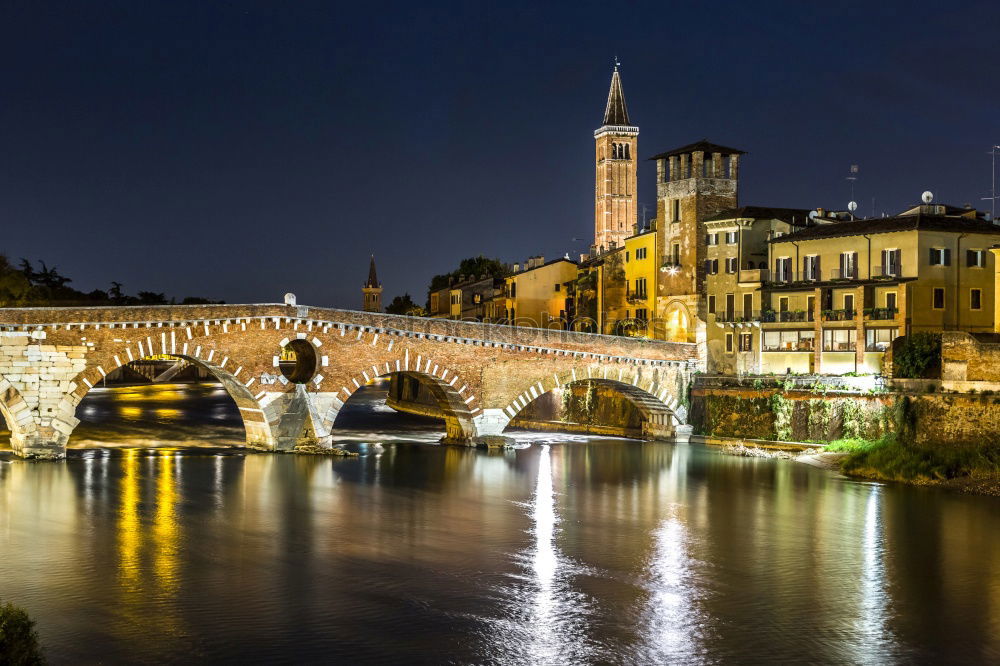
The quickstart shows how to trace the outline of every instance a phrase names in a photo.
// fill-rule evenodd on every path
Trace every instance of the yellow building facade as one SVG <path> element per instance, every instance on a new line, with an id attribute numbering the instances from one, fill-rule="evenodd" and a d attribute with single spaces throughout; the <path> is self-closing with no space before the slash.
<path id="1" fill-rule="evenodd" d="M 578 270 L 577 263 L 565 258 L 545 262 L 540 256 L 529 260 L 527 267 L 507 277 L 505 281 L 506 313 L 507 319 L 515 325 L 520 326 L 544 328 L 569 328 L 569 313 L 572 309 L 572 296 L 569 290 L 571 285 L 577 280 Z"/>
<path id="2" fill-rule="evenodd" d="M 923 331 L 963 330 L 975 333 L 994 331 L 996 309 L 995 256 L 989 249 L 1000 241 L 1000 227 L 975 217 L 975 212 L 947 216 L 946 207 L 926 205 L 892 218 L 840 221 L 815 220 L 810 226 L 787 233 L 772 228 L 766 265 L 752 283 L 744 278 L 716 281 L 708 295 L 716 310 L 710 368 L 726 374 L 786 372 L 829 374 L 880 373 L 883 354 L 896 336 Z"/>

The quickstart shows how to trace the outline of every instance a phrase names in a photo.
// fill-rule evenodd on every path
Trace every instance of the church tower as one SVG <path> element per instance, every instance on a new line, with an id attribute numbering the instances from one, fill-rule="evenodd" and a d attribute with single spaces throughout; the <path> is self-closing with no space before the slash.
<path id="1" fill-rule="evenodd" d="M 382 287 L 377 278 L 374 256 L 372 254 L 371 259 L 368 279 L 362 288 L 364 301 L 363 308 L 364 312 L 382 312 Z"/>
<path id="2" fill-rule="evenodd" d="M 598 251 L 623 246 L 625 238 L 636 234 L 637 212 L 637 139 L 639 128 L 631 124 L 624 98 L 617 62 L 612 77 L 603 123 L 594 133 L 596 149 L 595 218 L 595 234 L 594 245 Z"/>

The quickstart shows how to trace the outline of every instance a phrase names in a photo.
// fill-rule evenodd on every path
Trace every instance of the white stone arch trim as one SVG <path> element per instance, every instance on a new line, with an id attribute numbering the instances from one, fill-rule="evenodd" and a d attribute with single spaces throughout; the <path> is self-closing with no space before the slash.
<path id="1" fill-rule="evenodd" d="M 470 439 L 477 434 L 474 421 L 482 413 L 479 397 L 460 373 L 450 366 L 411 352 L 407 347 L 402 355 L 359 368 L 348 374 L 348 381 L 325 400 L 322 406 L 325 410 L 321 420 L 326 435 L 330 434 L 339 411 L 355 392 L 373 380 L 399 373 L 414 375 L 426 380 L 428 386 L 437 399 L 440 408 L 445 415 L 448 439 Z"/>
<path id="2" fill-rule="evenodd" d="M 624 394 L 647 419 L 655 423 L 681 425 L 686 421 L 686 415 L 673 391 L 672 382 L 648 367 L 622 364 L 604 365 L 574 366 L 568 370 L 558 371 L 547 377 L 538 377 L 504 407 L 492 411 L 501 413 L 508 423 L 518 415 L 525 407 L 543 394 L 558 388 L 564 388 L 576 383 L 589 380 L 599 384 L 610 386 Z"/>
<path id="3" fill-rule="evenodd" d="M 249 387 L 251 381 L 245 382 L 237 377 L 243 366 L 230 360 L 230 356 L 223 351 L 203 355 L 212 358 L 215 362 L 194 355 L 155 351 L 141 356 L 131 350 L 132 344 L 111 355 L 115 365 L 110 371 L 99 365 L 89 367 L 77 374 L 71 382 L 71 390 L 64 395 L 57 406 L 54 421 L 61 421 L 66 428 L 67 438 L 79 422 L 75 415 L 76 408 L 85 396 L 109 372 L 134 361 L 149 360 L 158 355 L 166 355 L 195 364 L 208 372 L 221 383 L 238 408 L 246 433 L 246 444 L 253 448 L 273 449 L 275 444 L 272 428 L 258 396 L 253 395 Z M 228 365 L 233 371 L 224 368 Z"/>
<path id="4" fill-rule="evenodd" d="M 27 438 L 37 430 L 37 424 L 34 419 L 30 407 L 16 387 L 4 377 L 0 376 L 0 411 L 10 431 L 10 444 L 12 449 L 20 455 L 23 450 Z"/>

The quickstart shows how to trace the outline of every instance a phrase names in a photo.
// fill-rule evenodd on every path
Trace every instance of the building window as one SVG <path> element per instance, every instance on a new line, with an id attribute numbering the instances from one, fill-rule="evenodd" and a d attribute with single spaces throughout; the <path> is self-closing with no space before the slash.
<path id="1" fill-rule="evenodd" d="M 897 277 L 901 275 L 901 250 L 897 249 L 884 249 L 882 252 L 882 266 L 881 275 L 888 277 Z"/>
<path id="2" fill-rule="evenodd" d="M 726 333 L 726 353 L 733 353 L 733 333 Z"/>
<path id="3" fill-rule="evenodd" d="M 635 318 L 640 321 L 644 324 L 647 320 L 647 309 L 643 308 L 636 310 Z"/>
<path id="4" fill-rule="evenodd" d="M 971 288 L 970 291 L 970 310 L 982 310 L 981 288 Z"/>
<path id="5" fill-rule="evenodd" d="M 556 292 L 560 292 L 561 290 L 561 284 L 557 283 L 554 286 L 554 291 Z"/>
<path id="6" fill-rule="evenodd" d="M 728 321 L 733 321 L 735 317 L 735 295 L 730 293 L 731 294 L 726 294 L 726 316 Z"/>
<path id="7" fill-rule="evenodd" d="M 730 231 L 725 233 L 725 239 L 727 245 L 733 245 L 737 244 L 737 231 Z"/>
<path id="8" fill-rule="evenodd" d="M 815 346 L 815 332 L 811 330 L 774 330 L 764 331 L 762 341 L 763 351 L 813 351 Z"/>
<path id="9" fill-rule="evenodd" d="M 753 297 L 752 293 L 745 293 L 743 296 L 743 318 L 748 321 L 752 320 L 753 302 Z"/>
<path id="10" fill-rule="evenodd" d="M 856 333 L 855 329 L 825 329 L 823 332 L 823 351 L 837 352 L 850 351 L 855 351 L 856 345 Z"/>
<path id="11" fill-rule="evenodd" d="M 898 336 L 898 328 L 874 328 L 866 330 L 866 351 L 885 351 L 891 344 L 892 340 Z"/>
<path id="12" fill-rule="evenodd" d="M 775 273 L 776 281 L 781 282 L 787 282 L 791 281 L 791 257 L 781 257 L 776 259 L 775 264 Z"/>
<path id="13" fill-rule="evenodd" d="M 625 262 L 628 263 L 629 261 L 629 251 L 626 251 L 625 254 Z"/>
<path id="14" fill-rule="evenodd" d="M 635 260 L 645 259 L 647 256 L 647 248 L 637 248 L 635 252 Z"/>
<path id="15" fill-rule="evenodd" d="M 885 308 L 893 312 L 896 312 L 897 296 L 896 292 L 892 291 L 893 292 L 886 292 L 885 297 Z"/>
<path id="16" fill-rule="evenodd" d="M 932 298 L 932 308 L 940 310 L 945 308 L 945 292 L 944 288 L 934 288 Z"/>
<path id="17" fill-rule="evenodd" d="M 944 266 L 950 266 L 950 262 L 951 252 L 950 248 L 931 248 L 929 251 L 929 261 L 930 265 L 935 266 L 939 265 Z"/>
<path id="18" fill-rule="evenodd" d="M 646 278 L 640 278 L 635 280 L 635 295 L 638 297 L 645 298 L 647 294 L 647 290 L 646 289 L 647 285 Z"/>
<path id="19" fill-rule="evenodd" d="M 840 273 L 839 277 L 842 279 L 857 279 L 857 252 L 845 252 L 841 254 L 840 261 Z"/>
<path id="20" fill-rule="evenodd" d="M 816 255 L 805 256 L 803 263 L 804 280 L 816 281 L 820 279 L 819 272 L 820 258 Z"/>
<path id="21" fill-rule="evenodd" d="M 732 274 L 737 273 L 737 258 L 731 257 L 726 259 L 726 272 Z"/>
<path id="22" fill-rule="evenodd" d="M 672 263 L 677 266 L 681 265 L 680 264 L 680 243 L 673 243 L 671 249 L 672 259 Z"/>
<path id="23" fill-rule="evenodd" d="M 967 267 L 976 267 L 981 268 L 985 266 L 985 252 L 980 249 L 975 250 L 967 250 Z"/>
<path id="24" fill-rule="evenodd" d="M 789 297 L 779 297 L 779 312 L 787 312 L 789 308 Z"/>
<path id="25" fill-rule="evenodd" d="M 510 297 L 512 298 L 516 298 L 516 282 L 511 282 L 510 285 Z"/>
<path id="26" fill-rule="evenodd" d="M 670 207 L 671 211 L 670 218 L 671 222 L 680 222 L 680 203 L 679 199 L 674 199 L 670 201 Z"/>
<path id="27" fill-rule="evenodd" d="M 718 243 L 718 233 L 706 233 L 706 244 L 710 246 L 716 246 Z"/>
<path id="28" fill-rule="evenodd" d="M 716 314 L 716 297 L 713 295 L 708 295 L 708 314 Z"/>
<path id="29" fill-rule="evenodd" d="M 853 312 L 854 310 L 855 298 L 854 294 L 844 294 L 843 306 L 845 311 Z"/>
<path id="30" fill-rule="evenodd" d="M 718 259 L 706 259 L 704 264 L 705 266 L 705 273 L 708 275 L 714 275 L 718 273 Z"/>

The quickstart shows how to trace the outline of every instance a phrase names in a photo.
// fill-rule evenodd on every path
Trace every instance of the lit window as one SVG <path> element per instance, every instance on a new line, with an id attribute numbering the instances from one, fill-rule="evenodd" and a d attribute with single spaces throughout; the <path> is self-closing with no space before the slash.
<path id="1" fill-rule="evenodd" d="M 739 341 L 739 352 L 752 352 L 752 333 L 741 333 Z"/>

